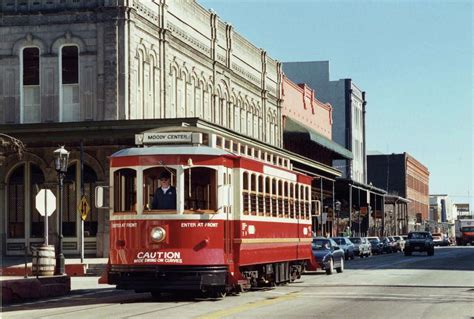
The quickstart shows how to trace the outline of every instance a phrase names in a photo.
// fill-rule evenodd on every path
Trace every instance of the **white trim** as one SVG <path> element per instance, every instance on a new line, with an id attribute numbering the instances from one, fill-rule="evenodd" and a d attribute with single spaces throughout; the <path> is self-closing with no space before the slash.
<path id="1" fill-rule="evenodd" d="M 279 169 L 265 165 L 263 167 L 263 173 L 268 176 L 272 176 L 280 178 L 288 181 L 297 182 L 297 175 L 281 169 Z"/>
<path id="2" fill-rule="evenodd" d="M 124 220 L 186 220 L 215 221 L 226 221 L 226 214 L 222 213 L 206 214 L 145 214 L 141 215 L 135 214 L 119 214 L 115 215 L 112 213 L 109 218 L 111 221 Z"/>

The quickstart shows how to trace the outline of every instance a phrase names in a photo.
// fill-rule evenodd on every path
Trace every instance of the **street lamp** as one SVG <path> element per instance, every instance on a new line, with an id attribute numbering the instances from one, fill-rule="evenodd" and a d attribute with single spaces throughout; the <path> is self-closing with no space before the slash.
<path id="1" fill-rule="evenodd" d="M 58 256 L 56 260 L 56 264 L 57 274 L 61 275 L 65 275 L 65 259 L 62 250 L 62 241 L 63 237 L 62 230 L 63 199 L 63 183 L 64 177 L 67 172 L 68 165 L 69 153 L 62 145 L 60 148 L 54 151 L 55 161 L 55 168 L 57 172 L 58 176 L 59 194 L 59 209 L 58 220 L 59 226 L 58 239 Z"/>
<path id="2" fill-rule="evenodd" d="M 339 236 L 339 218 L 341 207 L 341 202 L 337 200 L 334 204 L 335 205 L 336 221 L 336 236 Z"/>

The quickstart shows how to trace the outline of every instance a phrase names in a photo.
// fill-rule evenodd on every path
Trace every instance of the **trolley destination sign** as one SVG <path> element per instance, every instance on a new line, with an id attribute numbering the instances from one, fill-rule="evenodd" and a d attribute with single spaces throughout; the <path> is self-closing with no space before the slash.
<path id="1" fill-rule="evenodd" d="M 192 143 L 196 144 L 197 143 L 201 143 L 202 139 L 201 133 L 183 132 L 170 132 L 164 133 L 148 132 L 143 133 L 135 135 L 135 141 L 137 145 L 150 144 L 173 144 Z"/>

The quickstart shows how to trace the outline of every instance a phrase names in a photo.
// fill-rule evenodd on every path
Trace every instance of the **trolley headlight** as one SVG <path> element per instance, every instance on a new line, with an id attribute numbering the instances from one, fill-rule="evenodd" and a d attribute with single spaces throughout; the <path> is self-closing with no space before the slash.
<path id="1" fill-rule="evenodd" d="M 166 232 L 164 228 L 160 227 L 156 227 L 152 229 L 150 233 L 151 239 L 155 242 L 162 242 L 166 237 Z"/>

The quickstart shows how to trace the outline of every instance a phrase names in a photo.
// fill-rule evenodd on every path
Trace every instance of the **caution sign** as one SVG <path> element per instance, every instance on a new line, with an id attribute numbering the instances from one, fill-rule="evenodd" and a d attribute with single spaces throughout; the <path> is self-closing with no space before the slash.
<path id="1" fill-rule="evenodd" d="M 78 206 L 78 211 L 80 214 L 83 221 L 85 221 L 90 211 L 90 207 L 88 203 L 85 194 L 81 199 Z"/>

